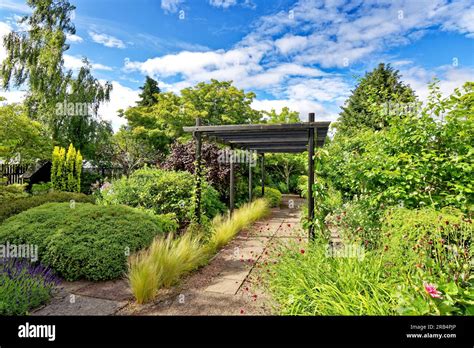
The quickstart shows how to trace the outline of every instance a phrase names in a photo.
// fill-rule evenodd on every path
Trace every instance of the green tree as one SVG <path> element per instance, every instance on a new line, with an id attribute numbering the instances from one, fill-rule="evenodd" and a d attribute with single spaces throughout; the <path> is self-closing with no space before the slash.
<path id="1" fill-rule="evenodd" d="M 285 192 L 289 192 L 293 189 L 292 184 L 296 185 L 296 177 L 305 173 L 305 158 L 299 154 L 291 154 L 277 153 L 275 154 L 270 154 L 267 158 L 268 175 L 274 176 L 278 180 L 283 180 L 285 187 L 279 187 L 277 188 Z M 271 124 L 296 123 L 301 122 L 299 118 L 299 113 L 295 111 L 290 111 L 289 107 L 284 107 L 279 114 L 273 109 L 269 112 L 264 112 L 265 117 L 267 122 Z"/>
<path id="2" fill-rule="evenodd" d="M 28 116 L 47 125 L 55 144 L 66 146 L 71 142 L 81 149 L 93 141 L 96 122 L 93 116 L 97 116 L 97 111 L 100 103 L 109 100 L 109 96 L 112 86 L 109 82 L 103 85 L 91 75 L 90 66 L 86 59 L 77 76 L 73 76 L 73 72 L 64 68 L 63 54 L 70 48 L 66 43 L 66 35 L 75 33 L 75 29 L 71 19 L 71 14 L 75 7 L 66 0 L 28 0 L 27 4 L 32 8 L 32 13 L 23 17 L 19 22 L 28 29 L 21 31 L 13 31 L 4 37 L 4 44 L 7 54 L 1 65 L 1 80 L 2 88 L 7 90 L 11 87 L 29 86 L 26 101 Z M 80 105 L 82 113 L 76 112 Z M 84 106 L 87 111 L 84 115 Z"/>
<path id="3" fill-rule="evenodd" d="M 76 150 L 72 144 L 70 144 L 67 153 L 65 148 L 56 146 L 53 151 L 52 158 L 51 181 L 53 188 L 59 191 L 80 192 L 80 187 L 82 168 L 82 156 L 80 152 Z"/>
<path id="4" fill-rule="evenodd" d="M 400 106 L 409 103 L 415 103 L 417 99 L 413 90 L 407 85 L 401 82 L 399 72 L 388 65 L 381 63 L 371 72 L 366 73 L 364 77 L 359 80 L 358 84 L 352 94 L 345 103 L 340 114 L 337 125 L 338 131 L 347 132 L 359 131 L 362 127 L 378 130 L 388 126 L 390 120 L 395 113 L 398 117 Z"/>
<path id="5" fill-rule="evenodd" d="M 269 112 L 265 111 L 263 112 L 264 118 L 269 123 L 275 124 L 292 123 L 296 123 L 301 122 L 300 118 L 299 117 L 299 113 L 295 111 L 289 111 L 291 110 L 287 107 L 283 107 L 280 113 L 275 113 L 277 112 L 273 109 Z"/>
<path id="6" fill-rule="evenodd" d="M 200 83 L 193 87 L 183 89 L 180 96 L 170 92 L 155 94 L 156 103 L 149 107 L 137 106 L 129 108 L 124 112 L 124 116 L 127 120 L 133 135 L 142 140 L 149 143 L 156 151 L 164 154 L 168 153 L 170 144 L 178 138 L 188 139 L 190 135 L 183 132 L 183 126 L 191 126 L 195 124 L 195 120 L 198 116 L 203 119 L 203 123 L 212 125 L 229 124 L 255 123 L 260 121 L 261 113 L 252 109 L 250 105 L 255 97 L 254 93 L 247 93 L 234 87 L 230 81 L 221 82 L 213 80 L 209 83 Z"/>
<path id="7" fill-rule="evenodd" d="M 22 104 L 7 104 L 0 107 L 0 158 L 7 162 L 19 156 L 20 161 L 26 164 L 34 162 L 39 159 L 40 160 L 50 158 L 51 153 L 52 143 L 50 139 L 47 135 L 47 131 L 41 123 L 32 120 L 28 118 L 25 106 Z M 0 97 L 0 101 L 5 100 Z"/>
<path id="8" fill-rule="evenodd" d="M 137 103 L 138 106 L 151 106 L 157 102 L 157 99 L 156 94 L 158 94 L 161 92 L 157 81 L 147 76 L 144 85 L 139 88 L 143 91 L 139 94 L 140 99 Z"/>

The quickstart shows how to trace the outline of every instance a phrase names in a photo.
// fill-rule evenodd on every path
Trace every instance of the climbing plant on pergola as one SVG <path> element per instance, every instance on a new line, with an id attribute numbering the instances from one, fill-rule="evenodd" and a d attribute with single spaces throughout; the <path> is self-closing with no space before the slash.
<path id="1" fill-rule="evenodd" d="M 202 125 L 200 118 L 196 119 L 196 125 L 192 127 L 183 127 L 184 131 L 193 133 L 196 143 L 196 167 L 195 174 L 196 178 L 195 217 L 199 222 L 201 217 L 201 183 L 202 179 L 201 158 L 202 137 L 205 136 L 209 138 L 228 145 L 232 149 L 240 149 L 255 152 L 260 156 L 262 169 L 261 183 L 263 196 L 265 189 L 264 179 L 265 173 L 265 153 L 299 153 L 308 151 L 308 218 L 311 223 L 314 217 L 314 202 L 313 195 L 314 173 L 314 148 L 323 146 L 331 122 L 325 121 L 314 122 L 315 113 L 310 113 L 308 122 L 285 124 L 261 124 L 227 125 L 212 126 Z M 231 155 L 230 168 L 230 199 L 229 206 L 231 215 L 234 209 L 235 191 L 235 173 L 234 162 Z M 252 166 L 249 164 L 249 200 L 252 200 Z M 309 237 L 314 238 L 314 228 L 310 222 Z"/>

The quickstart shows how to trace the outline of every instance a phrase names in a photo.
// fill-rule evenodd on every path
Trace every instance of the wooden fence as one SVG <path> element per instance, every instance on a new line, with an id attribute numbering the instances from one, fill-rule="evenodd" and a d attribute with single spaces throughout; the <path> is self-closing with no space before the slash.
<path id="1" fill-rule="evenodd" d="M 23 184 L 23 179 L 21 176 L 27 171 L 28 167 L 27 165 L 13 164 L 0 164 L 0 177 L 3 178 L 7 178 L 6 184 L 8 185 L 13 184 Z"/>

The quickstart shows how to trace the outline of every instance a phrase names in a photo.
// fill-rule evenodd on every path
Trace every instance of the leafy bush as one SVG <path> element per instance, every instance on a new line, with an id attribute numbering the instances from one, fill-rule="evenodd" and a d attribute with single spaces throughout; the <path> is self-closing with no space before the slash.
<path id="1" fill-rule="evenodd" d="M 34 195 L 46 194 L 52 191 L 52 183 L 50 182 L 46 182 L 48 183 L 43 183 L 33 184 L 31 189 L 31 193 Z"/>
<path id="2" fill-rule="evenodd" d="M 38 246 L 38 255 L 40 261 L 68 280 L 76 280 L 82 278 L 93 280 L 113 279 L 122 276 L 127 268 L 127 255 L 149 245 L 155 236 L 173 231 L 177 227 L 171 216 L 158 216 L 132 208 L 124 206 L 98 206 L 87 203 L 78 203 L 72 206 L 67 203 L 48 203 L 21 213 L 6 220 L 3 224 L 0 233 L 0 243 L 31 244 Z"/>
<path id="3" fill-rule="evenodd" d="M 474 83 L 467 83 L 462 92 L 458 90 L 447 99 L 440 99 L 436 85 L 431 86 L 432 93 L 427 106 L 419 115 L 404 115 L 404 117 L 393 117 L 390 126 L 378 131 L 367 130 L 358 132 L 351 136 L 336 134 L 334 140 L 327 145 L 329 155 L 323 162 L 323 172 L 347 198 L 361 194 L 370 196 L 373 205 L 403 205 L 408 208 L 455 206 L 465 211 L 472 210 L 474 199 L 474 186 L 471 178 L 473 169 L 474 117 L 471 104 L 474 93 Z M 439 120 L 439 115 L 444 115 L 443 121 Z"/>
<path id="4" fill-rule="evenodd" d="M 159 214 L 174 213 L 181 223 L 189 221 L 193 207 L 193 175 L 187 172 L 179 172 L 146 168 L 135 171 L 129 178 L 124 177 L 115 181 L 109 186 L 102 190 L 100 201 L 103 205 L 118 204 L 123 204 L 134 207 L 139 207 L 152 210 Z M 218 192 L 204 181 L 202 189 L 202 212 L 209 217 L 212 217 L 224 210 L 224 205 L 220 202 Z"/>
<path id="5" fill-rule="evenodd" d="M 28 194 L 25 192 L 26 184 L 16 184 L 8 185 L 0 184 L 0 204 L 4 204 L 9 201 L 20 198 L 28 197 Z"/>
<path id="6" fill-rule="evenodd" d="M 384 277 L 383 259 L 375 253 L 365 253 L 363 259 L 351 257 L 328 257 L 326 244 L 312 243 L 307 250 L 296 247 L 287 250 L 278 258 L 278 262 L 271 266 L 268 278 L 269 287 L 274 299 L 279 303 L 279 311 L 285 315 L 389 315 L 395 313 L 391 292 L 393 285 L 387 283 Z"/>
<path id="7" fill-rule="evenodd" d="M 93 203 L 94 199 L 90 196 L 85 196 L 87 195 L 77 193 L 59 192 L 52 192 L 42 195 L 33 196 L 22 198 L 16 199 L 8 202 L 0 203 L 0 223 L 9 217 L 22 212 L 31 208 L 39 206 L 46 203 L 53 202 L 69 202 L 71 201 L 85 203 Z"/>
<path id="8" fill-rule="evenodd" d="M 30 310 L 36 308 L 50 299 L 52 290 L 59 281 L 49 269 L 40 265 L 34 265 L 27 261 L 16 259 L 8 259 L 0 263 L 0 315 L 24 315 L 28 314 Z"/>
<path id="9" fill-rule="evenodd" d="M 269 202 L 271 207 L 278 207 L 280 204 L 282 199 L 282 195 L 280 191 L 274 188 L 269 187 L 265 187 L 264 196 Z M 256 188 L 254 189 L 253 194 L 254 197 L 261 197 L 261 188 Z"/>

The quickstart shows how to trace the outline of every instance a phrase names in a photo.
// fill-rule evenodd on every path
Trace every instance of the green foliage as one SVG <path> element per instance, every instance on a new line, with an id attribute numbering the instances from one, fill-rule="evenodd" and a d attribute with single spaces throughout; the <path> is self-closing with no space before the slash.
<path id="1" fill-rule="evenodd" d="M 211 223 L 209 236 L 196 234 L 194 230 L 188 229 L 184 235 L 176 237 L 170 234 L 165 238 L 160 237 L 155 239 L 150 247 L 132 256 L 130 260 L 128 277 L 132 291 L 138 303 L 143 303 L 152 300 L 160 288 L 170 286 L 177 282 L 184 274 L 197 268 L 207 263 L 214 253 L 226 244 L 239 232 L 257 220 L 265 216 L 269 213 L 268 201 L 260 199 L 247 204 L 235 211 L 231 217 L 216 216 Z"/>
<path id="2" fill-rule="evenodd" d="M 394 70 L 391 66 L 381 63 L 372 72 L 366 73 L 364 77 L 360 79 L 358 84 L 352 94 L 346 102 L 340 115 L 337 126 L 338 130 L 342 132 L 351 134 L 356 133 L 364 128 L 379 130 L 388 126 L 392 117 L 389 113 L 383 112 L 393 105 L 404 103 L 412 103 L 416 102 L 416 97 L 413 90 L 407 85 L 400 82 L 400 77 L 397 70 Z"/>
<path id="3" fill-rule="evenodd" d="M 76 77 L 71 70 L 65 69 L 63 55 L 70 47 L 66 43 L 67 35 L 75 34 L 75 29 L 70 17 L 76 8 L 66 0 L 28 0 L 27 4 L 31 7 L 31 12 L 20 19 L 18 25 L 19 31 L 12 31 L 4 37 L 3 41 L 7 54 L 1 65 L 1 75 L 2 87 L 8 90 L 10 86 L 18 88 L 27 85 L 28 91 L 25 103 L 29 117 L 39 121 L 46 125 L 54 143 L 64 147 L 71 143 L 88 155 L 93 156 L 97 133 L 103 122 L 98 121 L 92 116 L 97 114 L 98 108 L 101 103 L 110 99 L 111 84 L 107 82 L 103 85 L 91 75 L 91 65 L 84 58 L 83 65 L 79 70 Z M 90 113 L 77 115 L 68 111 L 75 110 L 77 105 L 85 106 Z M 71 102 L 72 108 L 68 107 Z"/>
<path id="4" fill-rule="evenodd" d="M 3 205 L 8 203 L 13 200 L 20 198 L 28 197 L 28 194 L 25 192 L 26 184 L 16 184 L 8 185 L 0 184 L 0 205 Z"/>
<path id="5" fill-rule="evenodd" d="M 277 189 L 269 187 L 265 187 L 264 193 L 264 197 L 268 200 L 271 207 L 278 207 L 280 204 L 282 199 L 282 195 L 280 191 Z M 258 187 L 254 189 L 253 194 L 254 197 L 261 197 L 261 188 Z"/>
<path id="6" fill-rule="evenodd" d="M 247 227 L 254 222 L 269 214 L 269 201 L 266 199 L 257 199 L 250 203 L 245 204 L 237 210 L 229 217 L 225 217 L 221 215 L 214 218 L 211 228 L 211 235 L 209 239 L 209 245 L 214 251 L 218 250 L 229 242 L 238 232 Z"/>
<path id="7" fill-rule="evenodd" d="M 156 102 L 149 106 L 138 106 L 127 109 L 124 113 L 133 135 L 151 145 L 155 151 L 166 153 L 170 144 L 177 139 L 184 136 L 182 126 L 193 126 L 197 117 L 202 118 L 204 124 L 218 125 L 223 124 L 235 124 L 256 123 L 262 115 L 250 106 L 255 96 L 254 92 L 247 93 L 234 87 L 231 81 L 222 81 L 212 80 L 208 83 L 202 82 L 195 86 L 183 89 L 179 95 L 170 92 L 155 94 Z"/>
<path id="8" fill-rule="evenodd" d="M 471 209 L 474 200 L 472 176 L 474 157 L 474 109 L 472 100 L 474 92 L 472 83 L 467 83 L 462 91 L 458 89 L 450 98 L 440 99 L 436 84 L 430 85 L 432 102 L 418 115 L 408 115 L 403 118 L 393 119 L 390 128 L 375 132 L 370 130 L 363 131 L 351 136 L 336 134 L 335 138 L 327 147 L 329 154 L 323 164 L 323 174 L 348 198 L 361 194 L 371 196 L 373 206 L 402 204 L 406 207 L 434 206 L 439 208 L 450 205 L 466 211 Z M 443 120 L 438 119 L 443 114 Z"/>
<path id="9" fill-rule="evenodd" d="M 31 189 L 31 193 L 34 195 L 46 194 L 47 193 L 52 192 L 53 189 L 51 181 L 46 183 L 43 183 L 33 184 Z"/>
<path id="10" fill-rule="evenodd" d="M 273 109 L 269 112 L 264 111 L 263 114 L 264 118 L 268 123 L 273 124 L 274 124 L 297 123 L 302 121 L 299 118 L 299 113 L 295 111 L 290 111 L 289 107 L 283 107 L 280 113 L 279 114 Z"/>
<path id="11" fill-rule="evenodd" d="M 70 144 L 67 153 L 64 148 L 58 147 L 54 148 L 52 157 L 51 180 L 52 185 L 54 189 L 59 191 L 80 192 L 81 186 L 80 187 L 82 168 L 82 157 L 81 152 L 76 150 L 72 144 Z"/>
<path id="12" fill-rule="evenodd" d="M 46 128 L 40 123 L 32 120 L 27 116 L 25 106 L 21 104 L 7 104 L 0 107 L 0 158 L 7 163 L 18 156 L 22 164 L 32 163 L 39 159 L 49 159 L 52 146 L 51 140 L 48 137 Z M 3 97 L 0 97 L 1 102 Z"/>
<path id="13" fill-rule="evenodd" d="M 98 206 L 86 203 L 77 203 L 73 205 L 66 203 L 48 203 L 21 213 L 5 221 L 0 232 L 0 243 L 33 244 L 38 246 L 39 260 L 45 265 L 49 266 L 56 272 L 67 280 L 75 280 L 83 278 L 91 280 L 99 280 L 114 279 L 123 275 L 127 268 L 127 259 L 128 255 L 150 245 L 155 236 L 174 231 L 178 227 L 171 217 L 155 215 L 125 206 Z"/>
<path id="14" fill-rule="evenodd" d="M 400 285 L 397 292 L 398 304 L 398 311 L 402 314 L 418 315 L 435 314 L 441 315 L 452 314 L 474 314 L 474 277 L 471 273 L 470 265 L 474 255 L 474 249 L 472 245 L 472 239 L 474 228 L 471 220 L 455 209 L 444 209 L 439 211 L 429 208 L 418 210 L 411 210 L 404 208 L 398 208 L 387 211 L 381 230 L 381 245 L 390 277 L 397 279 Z M 438 295 L 428 293 L 426 288 L 428 284 L 437 289 Z"/>
<path id="15" fill-rule="evenodd" d="M 123 204 L 135 207 L 149 209 L 159 214 L 170 213 L 175 213 L 180 223 L 184 223 L 190 220 L 193 210 L 192 189 L 194 180 L 193 175 L 187 172 L 179 172 L 156 169 L 145 168 L 133 172 L 128 178 L 124 177 L 113 182 L 109 187 L 102 190 L 100 201 L 103 205 L 118 204 Z M 208 217 L 212 217 L 224 210 L 224 206 L 219 199 L 219 195 L 216 190 L 203 181 L 202 194 L 202 213 Z"/>
<path id="16" fill-rule="evenodd" d="M 363 259 L 351 257 L 328 257 L 327 244 L 312 243 L 306 250 L 296 246 L 283 252 L 278 258 L 277 263 L 271 267 L 268 279 L 270 291 L 277 302 L 280 313 L 284 315 L 394 315 L 394 301 L 391 297 L 392 284 L 387 283 L 384 277 L 383 260 L 377 253 L 365 253 Z"/>
<path id="17" fill-rule="evenodd" d="M 43 194 L 3 201 L 0 202 L 0 223 L 11 216 L 18 214 L 31 208 L 33 208 L 49 202 L 72 202 L 70 201 L 78 202 L 93 203 L 94 201 L 93 197 L 78 193 L 58 192 L 52 192 Z"/>
<path id="18" fill-rule="evenodd" d="M 156 94 L 160 94 L 160 89 L 156 80 L 153 79 L 148 76 L 146 76 L 146 80 L 143 86 L 139 88 L 143 91 L 139 94 L 140 99 L 137 103 L 138 106 L 144 106 L 146 107 L 151 106 L 156 103 L 157 103 L 158 99 L 157 100 Z"/>

